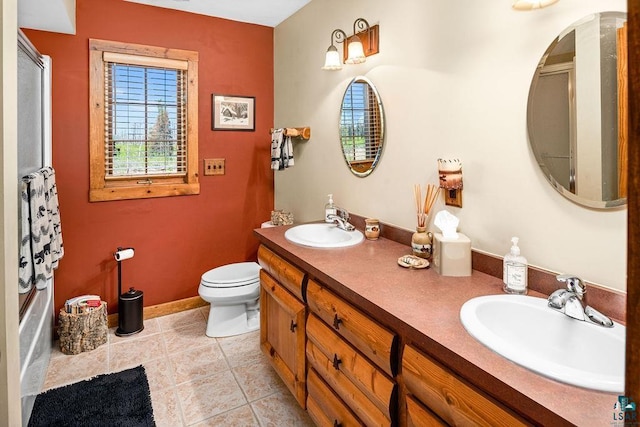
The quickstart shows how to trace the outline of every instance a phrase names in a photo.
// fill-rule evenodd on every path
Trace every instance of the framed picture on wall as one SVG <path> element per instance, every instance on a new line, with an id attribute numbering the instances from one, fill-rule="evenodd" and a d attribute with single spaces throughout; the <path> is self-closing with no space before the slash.
<path id="1" fill-rule="evenodd" d="M 255 97 L 224 95 L 220 95 L 212 94 L 212 130 L 255 131 Z"/>

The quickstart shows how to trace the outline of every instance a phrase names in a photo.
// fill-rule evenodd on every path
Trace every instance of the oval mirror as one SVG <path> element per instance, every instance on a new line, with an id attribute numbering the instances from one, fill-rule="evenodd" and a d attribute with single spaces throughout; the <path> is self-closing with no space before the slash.
<path id="1" fill-rule="evenodd" d="M 356 176 L 363 177 L 368 176 L 376 167 L 380 159 L 384 142 L 384 117 L 382 103 L 376 88 L 368 78 L 359 76 L 353 79 L 347 88 L 343 97 L 340 116 L 340 141 L 345 160 L 350 169 Z"/>
<path id="2" fill-rule="evenodd" d="M 590 15 L 571 25 L 552 42 L 539 63 L 534 75 L 529 94 L 527 118 L 529 141 L 536 159 L 544 174 L 553 187 L 566 197 L 581 205 L 594 208 L 609 208 L 626 204 L 626 118 L 627 114 L 626 103 L 626 12 L 604 12 Z"/>

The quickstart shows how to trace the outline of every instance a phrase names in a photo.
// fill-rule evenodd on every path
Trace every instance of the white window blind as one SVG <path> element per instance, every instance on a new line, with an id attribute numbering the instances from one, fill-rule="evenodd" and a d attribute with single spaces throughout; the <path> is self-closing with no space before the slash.
<path id="1" fill-rule="evenodd" d="M 350 85 L 344 96 L 341 121 L 341 139 L 345 155 L 349 161 L 355 161 L 374 160 L 381 146 L 380 136 L 382 127 L 377 99 L 373 90 L 367 83 L 356 83 Z"/>
<path id="2" fill-rule="evenodd" d="M 184 176 L 187 172 L 187 161 L 186 84 L 187 72 L 181 61 L 159 59 L 149 62 L 143 57 L 132 55 L 115 55 L 105 53 L 105 178 L 109 179 L 163 176 Z"/>

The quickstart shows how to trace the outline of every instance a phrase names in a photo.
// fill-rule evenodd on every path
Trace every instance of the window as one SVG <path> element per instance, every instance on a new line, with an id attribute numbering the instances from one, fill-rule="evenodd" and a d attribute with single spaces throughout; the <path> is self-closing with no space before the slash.
<path id="1" fill-rule="evenodd" d="M 101 201 L 199 194 L 197 151 L 197 109 L 198 105 L 197 76 L 198 52 L 188 51 L 97 40 L 90 40 L 90 201 Z"/>

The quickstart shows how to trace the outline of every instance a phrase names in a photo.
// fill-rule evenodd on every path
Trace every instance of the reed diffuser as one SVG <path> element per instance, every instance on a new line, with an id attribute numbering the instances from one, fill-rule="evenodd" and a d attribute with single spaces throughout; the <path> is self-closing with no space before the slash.
<path id="1" fill-rule="evenodd" d="M 422 191 L 419 184 L 414 184 L 414 195 L 416 207 L 417 219 L 417 224 L 416 231 L 412 236 L 412 250 L 414 255 L 422 258 L 429 259 L 432 253 L 432 233 L 426 231 L 427 221 L 432 208 L 439 194 L 440 189 L 437 185 L 428 184 L 426 188 L 426 192 L 424 200 L 422 198 Z"/>
<path id="2" fill-rule="evenodd" d="M 440 191 L 438 186 L 431 184 L 427 184 L 424 202 L 422 199 L 421 192 L 421 188 L 419 184 L 414 184 L 414 192 L 417 214 L 417 227 L 426 227 L 427 219 Z"/>

